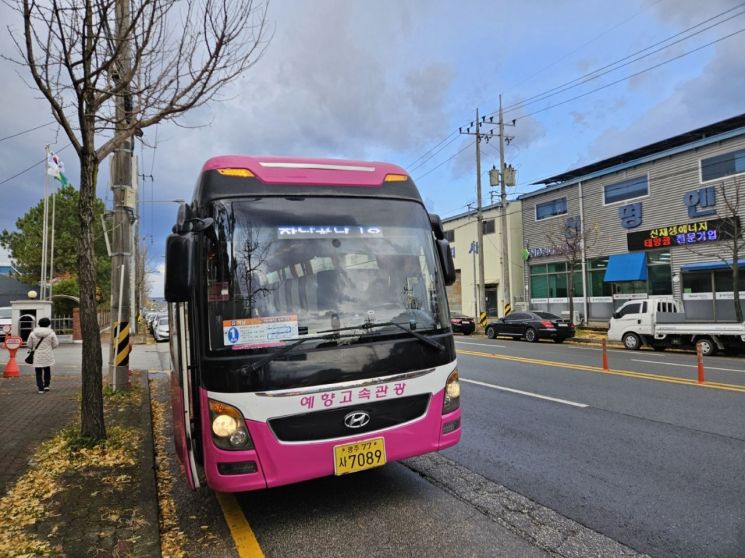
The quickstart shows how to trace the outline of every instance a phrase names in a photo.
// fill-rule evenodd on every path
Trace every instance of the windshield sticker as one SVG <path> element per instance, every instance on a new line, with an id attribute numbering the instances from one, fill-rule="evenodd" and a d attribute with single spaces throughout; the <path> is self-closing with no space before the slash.
<path id="1" fill-rule="evenodd" d="M 236 350 L 239 349 L 281 346 L 284 339 L 298 338 L 298 319 L 297 315 L 280 316 L 232 320 L 223 320 L 223 335 L 224 345 Z"/>
<path id="2" fill-rule="evenodd" d="M 277 234 L 278 238 L 316 238 L 331 235 L 337 236 L 360 237 L 382 237 L 383 233 L 382 228 L 375 226 L 359 226 L 355 225 L 345 226 L 317 226 L 283 226 L 277 227 Z"/>

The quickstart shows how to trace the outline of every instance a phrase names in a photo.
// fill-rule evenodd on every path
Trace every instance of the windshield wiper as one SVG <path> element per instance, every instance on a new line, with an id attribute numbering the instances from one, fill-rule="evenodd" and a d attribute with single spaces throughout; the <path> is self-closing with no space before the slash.
<path id="1" fill-rule="evenodd" d="M 253 372 L 279 357 L 289 352 L 303 343 L 312 340 L 331 340 L 338 339 L 342 337 L 353 337 L 351 336 L 341 336 L 337 333 L 333 333 L 328 335 L 322 335 L 306 337 L 295 339 L 279 340 L 282 342 L 293 340 L 294 342 L 290 343 L 254 362 L 250 366 L 250 370 Z M 328 332 L 319 332 L 323 334 Z"/>
<path id="2" fill-rule="evenodd" d="M 362 329 L 369 330 L 376 328 L 388 326 L 394 326 L 411 335 L 421 341 L 435 348 L 442 353 L 447 348 L 442 344 L 412 329 L 410 323 L 402 324 L 395 322 L 381 322 L 379 323 L 367 322 L 357 326 L 342 327 L 328 330 L 319 331 L 318 333 L 337 333 L 341 331 Z M 408 328 L 404 326 L 409 326 Z"/>

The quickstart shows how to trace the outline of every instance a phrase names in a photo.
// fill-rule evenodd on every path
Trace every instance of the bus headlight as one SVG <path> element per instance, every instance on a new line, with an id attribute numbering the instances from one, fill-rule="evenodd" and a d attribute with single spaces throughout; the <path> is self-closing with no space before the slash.
<path id="1" fill-rule="evenodd" d="M 442 414 L 446 414 L 454 411 L 459 408 L 460 398 L 460 389 L 458 368 L 455 368 L 448 377 L 445 388 L 445 396 L 444 398 Z"/>
<path id="2" fill-rule="evenodd" d="M 240 450 L 253 449 L 252 441 L 245 425 L 245 420 L 240 411 L 231 405 L 210 399 L 209 405 L 212 439 L 216 446 L 222 449 L 231 450 Z"/>

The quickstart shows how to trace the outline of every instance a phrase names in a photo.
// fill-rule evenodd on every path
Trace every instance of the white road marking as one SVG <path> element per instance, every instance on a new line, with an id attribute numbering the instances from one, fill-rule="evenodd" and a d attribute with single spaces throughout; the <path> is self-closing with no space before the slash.
<path id="1" fill-rule="evenodd" d="M 519 390 L 468 379 L 461 377 L 460 381 L 503 391 L 519 394 L 550 401 L 577 407 L 582 408 L 588 407 L 588 405 L 561 399 Z"/>
<path id="2" fill-rule="evenodd" d="M 697 365 L 686 364 L 682 364 L 650 360 L 635 359 L 631 359 L 632 361 L 637 362 L 659 364 L 669 366 L 677 366 L 682 367 L 697 368 Z M 739 369 L 734 369 L 714 367 L 706 366 L 705 364 L 705 369 L 708 370 L 727 371 L 734 372 L 745 373 L 745 370 Z"/>
<path id="3" fill-rule="evenodd" d="M 468 342 L 460 341 L 456 339 L 456 343 L 458 343 L 466 345 L 471 345 L 489 347 L 502 348 L 506 348 L 506 346 L 495 344 L 480 343 Z"/>

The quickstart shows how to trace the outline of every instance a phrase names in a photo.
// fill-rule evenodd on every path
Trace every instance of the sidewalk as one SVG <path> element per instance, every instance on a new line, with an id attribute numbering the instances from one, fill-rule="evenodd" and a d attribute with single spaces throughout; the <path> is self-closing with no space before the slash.
<path id="1" fill-rule="evenodd" d="M 79 438 L 81 345 L 67 345 L 54 352 L 58 363 L 53 369 L 49 393 L 37 394 L 33 369 L 22 364 L 20 378 L 0 378 L 0 447 L 4 448 L 0 456 L 0 556 L 13 556 L 28 553 L 41 556 L 150 557 L 160 556 L 160 544 L 156 487 L 154 470 L 149 387 L 146 372 L 132 374 L 133 390 L 112 394 L 107 391 L 104 399 L 107 434 L 107 443 L 91 447 Z M 4 368 L 8 353 L 4 351 L 0 367 Z"/>

